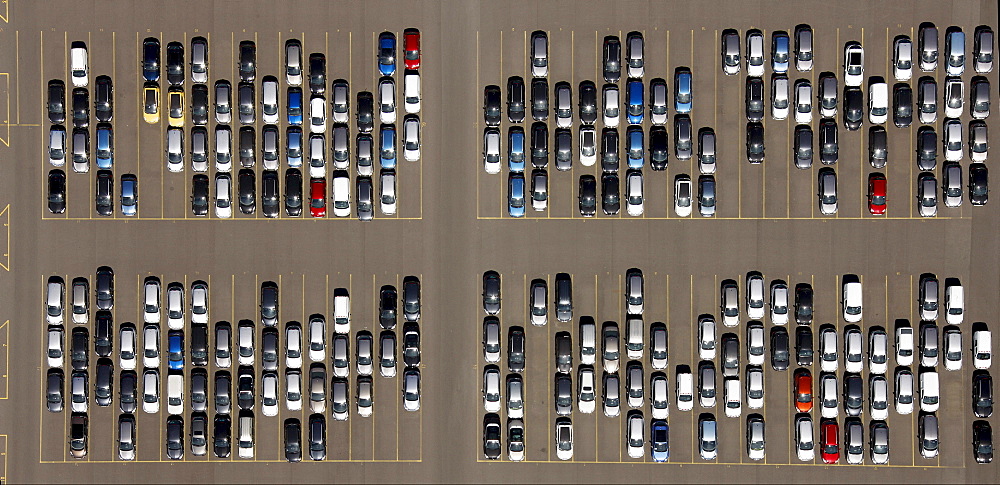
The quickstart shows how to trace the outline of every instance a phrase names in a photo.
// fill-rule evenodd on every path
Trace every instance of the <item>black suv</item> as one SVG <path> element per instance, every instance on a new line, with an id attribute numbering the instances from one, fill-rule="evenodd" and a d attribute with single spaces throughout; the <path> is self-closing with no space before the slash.
<path id="1" fill-rule="evenodd" d="M 60 214 L 64 212 L 66 208 L 66 179 L 65 172 L 59 169 L 54 169 L 49 172 L 48 179 L 48 208 L 51 213 Z"/>
<path id="2" fill-rule="evenodd" d="M 65 122 L 66 111 L 65 100 L 66 96 L 65 89 L 65 83 L 60 80 L 51 80 L 48 84 L 48 98 L 47 105 L 49 122 L 55 124 L 60 124 Z"/>
<path id="3" fill-rule="evenodd" d="M 500 87 L 495 85 L 489 85 L 484 88 L 484 112 L 485 122 L 487 126 L 494 127 L 499 126 L 501 118 L 501 96 Z"/>
<path id="4" fill-rule="evenodd" d="M 256 204 L 255 197 L 256 191 L 255 187 L 256 183 L 254 171 L 249 169 L 241 169 L 238 174 L 239 203 L 241 212 L 245 214 L 253 214 L 256 209 Z"/>
<path id="5" fill-rule="evenodd" d="M 620 80 L 621 68 L 621 47 L 619 38 L 616 36 L 607 36 L 604 38 L 603 51 L 603 73 L 605 82 L 612 83 L 616 83 Z"/>
<path id="6" fill-rule="evenodd" d="M 100 170 L 97 172 L 96 185 L 95 204 L 98 215 L 105 216 L 111 216 L 113 212 L 113 194 L 114 178 L 111 170 Z"/>
<path id="7" fill-rule="evenodd" d="M 193 176 L 191 201 L 192 207 L 192 213 L 196 216 L 206 216 L 208 212 L 209 202 L 209 180 L 207 175 L 203 174 L 197 174 Z"/>
<path id="8" fill-rule="evenodd" d="M 167 44 L 166 60 L 167 64 L 167 78 L 170 85 L 183 85 L 185 75 L 184 70 L 184 49 L 182 44 L 178 42 L 171 42 Z"/>
<path id="9" fill-rule="evenodd" d="M 596 196 L 597 186 L 596 178 L 592 175 L 587 174 L 580 177 L 579 184 L 579 206 L 580 214 L 585 217 L 593 217 L 596 212 L 597 200 Z"/>
<path id="10" fill-rule="evenodd" d="M 525 91 L 524 82 L 522 78 L 518 76 L 513 76 L 508 79 L 507 88 L 507 112 L 510 123 L 520 123 L 524 120 L 525 112 Z"/>
<path id="11" fill-rule="evenodd" d="M 763 163 L 765 154 L 764 137 L 764 126 L 759 122 L 749 122 L 746 128 L 746 152 L 748 160 L 751 164 L 758 164 Z"/>
<path id="12" fill-rule="evenodd" d="M 284 199 L 286 215 L 290 217 L 297 217 L 301 215 L 302 209 L 302 175 L 299 169 L 293 168 L 288 168 L 285 173 L 285 194 Z"/>
<path id="13" fill-rule="evenodd" d="M 969 166 L 969 192 L 970 204 L 979 206 L 984 205 L 988 202 L 988 172 L 986 166 L 980 163 L 976 163 Z"/>
<path id="14" fill-rule="evenodd" d="M 598 117 L 597 100 L 597 92 L 595 82 L 589 81 L 582 81 L 579 86 L 579 104 L 578 104 L 580 120 L 583 125 L 593 125 Z"/>
<path id="15" fill-rule="evenodd" d="M 111 122 L 113 115 L 113 87 L 112 80 L 109 76 L 104 75 L 96 77 L 94 100 L 94 104 L 95 116 L 99 122 Z"/>
<path id="16" fill-rule="evenodd" d="M 253 41 L 246 40 L 239 43 L 239 68 L 240 80 L 244 82 L 254 82 L 256 73 L 256 47 Z"/>

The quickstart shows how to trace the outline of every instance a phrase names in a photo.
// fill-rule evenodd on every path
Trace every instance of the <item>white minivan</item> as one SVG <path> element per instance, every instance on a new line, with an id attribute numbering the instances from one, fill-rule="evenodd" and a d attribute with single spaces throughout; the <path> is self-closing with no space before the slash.
<path id="1" fill-rule="evenodd" d="M 254 454 L 254 429 L 253 414 L 241 414 L 239 417 L 239 442 L 238 440 L 239 449 L 238 453 L 239 457 L 244 459 L 253 458 Z"/>
<path id="2" fill-rule="evenodd" d="M 972 350 L 974 358 L 974 365 L 976 369 L 987 369 L 991 367 L 991 332 L 988 330 L 977 330 L 973 332 L 973 346 Z"/>
<path id="3" fill-rule="evenodd" d="M 946 286 L 945 291 L 945 302 L 946 320 L 949 325 L 957 325 L 962 323 L 964 315 L 964 287 L 958 284 L 954 284 Z"/>
<path id="4" fill-rule="evenodd" d="M 419 74 L 415 73 L 406 73 L 404 76 L 404 107 L 407 114 L 419 113 L 421 106 L 421 80 Z"/>
<path id="5" fill-rule="evenodd" d="M 594 365 L 596 360 L 596 324 L 589 320 L 580 322 L 580 360 L 582 365 Z"/>
<path id="6" fill-rule="evenodd" d="M 167 379 L 167 410 L 169 414 L 175 414 L 179 415 L 183 413 L 184 409 L 183 375 L 179 374 L 168 374 Z"/>
<path id="7" fill-rule="evenodd" d="M 873 124 L 884 124 L 887 120 L 889 103 L 888 92 L 888 85 L 884 82 L 872 82 L 869 87 L 869 121 Z"/>
<path id="8" fill-rule="evenodd" d="M 335 290 L 334 303 L 334 333 L 350 333 L 350 299 L 346 289 Z"/>
<path id="9" fill-rule="evenodd" d="M 676 398 L 678 411 L 690 411 L 693 407 L 694 398 L 693 389 L 693 375 L 689 372 L 679 372 L 676 377 Z"/>
<path id="10" fill-rule="evenodd" d="M 856 323 L 861 321 L 862 317 L 862 285 L 859 281 L 843 282 L 842 296 L 843 314 L 844 320 L 849 323 Z"/>
<path id="11" fill-rule="evenodd" d="M 939 389 L 939 377 L 937 371 L 922 371 L 919 376 L 920 396 L 920 409 L 924 412 L 936 412 L 939 407 L 940 396 Z"/>
<path id="12" fill-rule="evenodd" d="M 88 52 L 85 43 L 80 41 L 76 41 L 71 44 L 70 55 L 70 67 L 73 85 L 76 87 L 84 87 L 88 86 L 89 75 L 88 58 Z"/>
<path id="13" fill-rule="evenodd" d="M 351 209 L 350 204 L 350 181 L 346 171 L 339 170 L 332 173 L 332 196 L 333 214 L 337 217 L 346 217 L 350 216 Z"/>

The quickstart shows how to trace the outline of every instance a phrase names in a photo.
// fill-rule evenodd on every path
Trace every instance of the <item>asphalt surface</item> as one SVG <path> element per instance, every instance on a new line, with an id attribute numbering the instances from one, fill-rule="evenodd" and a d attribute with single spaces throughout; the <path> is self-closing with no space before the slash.
<path id="1" fill-rule="evenodd" d="M 8 195 L 9 247 L 0 283 L 6 326 L 6 400 L 1 400 L 3 478 L 13 482 L 255 481 L 330 481 L 491 482 L 495 481 L 598 482 L 621 481 L 785 482 L 819 478 L 826 481 L 997 482 L 998 465 L 976 465 L 971 455 L 970 366 L 942 376 L 942 453 L 938 461 L 913 457 L 913 418 L 890 413 L 892 467 L 798 466 L 788 447 L 790 376 L 766 370 L 767 464 L 743 464 L 745 422 L 720 416 L 720 460 L 703 464 L 696 455 L 693 416 L 671 409 L 671 455 L 680 465 L 627 464 L 615 419 L 574 414 L 578 463 L 550 463 L 551 336 L 578 323 L 535 328 L 524 322 L 525 281 L 565 271 L 573 274 L 576 314 L 623 323 L 619 277 L 632 266 L 646 273 L 648 298 L 645 321 L 669 324 L 670 376 L 677 364 L 694 365 L 692 316 L 717 311 L 718 282 L 757 269 L 769 279 L 815 283 L 819 319 L 839 326 L 837 277 L 849 273 L 865 278 L 865 329 L 913 316 L 917 278 L 924 271 L 961 279 L 967 289 L 968 322 L 991 320 L 1000 310 L 993 291 L 999 281 L 997 216 L 992 206 L 943 210 L 935 221 L 911 218 L 912 164 L 892 154 L 908 153 L 910 131 L 889 127 L 889 221 L 865 215 L 866 132 L 841 132 L 840 216 L 816 221 L 814 176 L 786 167 L 792 122 L 766 120 L 767 162 L 752 168 L 744 159 L 743 76 L 724 77 L 719 66 L 716 30 L 760 28 L 767 34 L 806 22 L 816 31 L 817 64 L 811 74 L 840 69 L 842 43 L 855 38 L 865 43 L 867 75 L 887 75 L 887 40 L 926 21 L 971 30 L 998 17 L 995 2 L 813 3 L 795 6 L 802 13 L 769 15 L 789 8 L 782 2 L 756 2 L 735 7 L 726 2 L 703 2 L 679 8 L 646 2 L 548 3 L 509 2 L 365 3 L 365 7 L 308 2 L 280 12 L 270 3 L 224 2 L 111 2 L 106 13 L 91 3 L 11 1 L 5 5 L 0 75 L 0 111 L 9 113 L 0 152 L 8 162 L 0 185 Z M 112 464 L 114 417 L 109 409 L 91 411 L 91 462 L 68 462 L 65 423 L 46 414 L 41 405 L 44 277 L 91 275 L 99 265 L 111 265 L 119 276 L 116 322 L 138 317 L 136 280 L 155 274 L 165 282 L 211 278 L 213 320 L 254 318 L 256 284 L 281 278 L 283 321 L 325 310 L 331 297 L 325 287 L 351 286 L 356 330 L 378 326 L 370 316 L 377 287 L 407 275 L 420 275 L 423 291 L 422 412 L 406 414 L 391 402 L 399 387 L 375 376 L 376 412 L 370 422 L 352 415 L 346 426 L 328 425 L 329 465 L 279 463 L 278 418 L 258 417 L 258 459 L 249 476 L 239 459 L 211 466 L 161 462 L 160 419 L 139 413 L 140 463 Z M 423 34 L 423 159 L 414 166 L 400 161 L 400 218 L 417 220 L 331 223 L 189 221 L 186 176 L 163 171 L 162 129 L 142 123 L 136 97 L 139 80 L 136 42 L 149 35 L 186 42 L 199 33 L 210 37 L 210 81 L 234 78 L 230 46 L 256 37 L 261 75 L 277 74 L 281 44 L 292 35 L 302 40 L 305 52 L 326 51 L 330 78 L 347 76 L 353 92 L 376 85 L 373 40 L 383 29 L 400 33 L 409 26 Z M 552 174 L 550 221 L 487 220 L 502 217 L 506 179 L 482 171 L 482 87 L 524 72 L 524 38 L 537 28 L 549 31 L 552 63 L 549 82 L 597 80 L 600 38 L 639 29 L 646 34 L 647 77 L 670 77 L 674 67 L 686 65 L 694 70 L 694 127 L 713 126 L 720 140 L 720 220 L 700 222 L 572 220 L 579 167 L 569 174 Z M 140 219 L 89 221 L 91 175 L 69 174 L 69 221 L 50 220 L 44 205 L 45 84 L 53 77 L 66 78 L 66 43 L 88 41 L 92 77 L 113 70 L 116 84 L 116 170 L 138 171 L 142 193 Z M 525 325 L 528 341 L 528 463 L 482 463 L 481 275 L 490 268 L 504 275 L 503 325 Z M 668 184 L 677 173 L 696 173 L 671 157 L 671 168 L 647 181 L 646 217 L 668 218 Z M 987 76 L 997 86 L 997 69 Z"/>

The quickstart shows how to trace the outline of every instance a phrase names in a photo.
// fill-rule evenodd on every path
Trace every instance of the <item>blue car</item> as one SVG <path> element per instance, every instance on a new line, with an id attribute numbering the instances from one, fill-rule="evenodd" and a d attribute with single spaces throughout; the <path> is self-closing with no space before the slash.
<path id="1" fill-rule="evenodd" d="M 790 45 L 788 33 L 781 31 L 772 33 L 772 60 L 774 73 L 785 73 L 788 71 Z"/>
<path id="2" fill-rule="evenodd" d="M 656 420 L 651 423 L 651 438 L 650 442 L 651 450 L 651 454 L 654 462 L 666 462 L 669 458 L 669 428 L 665 420 Z"/>
<path id="3" fill-rule="evenodd" d="M 302 155 L 303 151 L 302 146 L 302 129 L 296 126 L 292 126 L 287 129 L 286 144 L 286 160 L 289 167 L 297 168 L 302 166 Z"/>
<path id="4" fill-rule="evenodd" d="M 635 80 L 630 80 L 627 85 L 627 98 L 628 102 L 627 109 L 627 118 L 629 124 L 642 124 L 644 112 L 643 93 L 643 86 L 641 81 Z"/>
<path id="5" fill-rule="evenodd" d="M 395 126 L 390 124 L 382 124 L 380 131 L 380 163 L 382 169 L 396 169 L 396 133 Z"/>
<path id="6" fill-rule="evenodd" d="M 643 169 L 645 156 L 644 147 L 644 135 L 641 127 L 637 126 L 629 126 L 627 130 L 628 158 L 628 169 Z"/>
<path id="7" fill-rule="evenodd" d="M 692 102 L 693 98 L 692 91 L 692 74 L 690 70 L 684 69 L 678 69 L 675 75 L 675 109 L 677 113 L 682 114 L 690 113 L 692 108 Z"/>
<path id="8" fill-rule="evenodd" d="M 168 354 L 169 370 L 183 370 L 184 366 L 184 350 L 183 333 L 179 330 L 171 330 L 168 335 Z"/>
<path id="9" fill-rule="evenodd" d="M 518 172 L 523 173 L 525 169 L 525 158 L 524 143 L 525 137 L 523 129 L 519 127 L 511 127 L 509 133 L 509 151 L 508 155 L 509 171 L 513 173 Z"/>
<path id="10" fill-rule="evenodd" d="M 99 169 L 111 169 L 113 166 L 113 134 L 111 125 L 107 123 L 98 123 L 96 132 L 97 146 L 96 150 L 97 160 L 97 165 Z"/>
<path id="11" fill-rule="evenodd" d="M 289 125 L 302 125 L 303 118 L 302 97 L 302 92 L 301 88 L 293 87 L 288 89 L 287 100 L 287 121 Z"/>
<path id="12" fill-rule="evenodd" d="M 523 217 L 525 213 L 525 181 L 523 173 L 512 173 L 509 175 L 508 190 L 508 209 L 510 217 Z"/>
<path id="13" fill-rule="evenodd" d="M 128 216 L 137 216 L 137 202 L 138 198 L 137 191 L 137 177 L 133 174 L 123 174 L 121 177 L 121 183 L 120 202 L 123 215 Z"/>
<path id="14" fill-rule="evenodd" d="M 379 36 L 378 45 L 378 54 L 377 56 L 380 73 L 384 76 L 391 76 L 395 73 L 396 55 L 396 39 L 394 34 L 390 32 L 384 32 Z"/>

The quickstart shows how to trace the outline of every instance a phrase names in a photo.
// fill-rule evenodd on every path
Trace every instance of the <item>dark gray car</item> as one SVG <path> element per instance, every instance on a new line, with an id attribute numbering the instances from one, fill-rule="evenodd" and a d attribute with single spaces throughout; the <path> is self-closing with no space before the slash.
<path id="1" fill-rule="evenodd" d="M 513 123 L 519 123 L 523 122 L 525 114 L 525 88 L 523 79 L 519 76 L 513 76 L 508 78 L 507 89 L 507 113 L 509 121 Z"/>
<path id="2" fill-rule="evenodd" d="M 874 126 L 870 128 L 868 140 L 869 146 L 869 160 L 872 167 L 876 169 L 881 169 L 885 167 L 888 155 L 888 148 L 887 133 L 884 127 L 880 126 Z"/>
<path id="3" fill-rule="evenodd" d="M 534 121 L 546 121 L 548 117 L 549 107 L 548 90 L 548 82 L 546 78 L 534 78 L 531 82 L 531 95 L 532 117 Z"/>
<path id="4" fill-rule="evenodd" d="M 912 90 L 908 83 L 897 83 L 893 89 L 893 120 L 896 127 L 908 127 L 912 123 L 913 105 L 913 99 Z"/>
<path id="5" fill-rule="evenodd" d="M 820 156 L 821 162 L 825 165 L 830 165 L 834 164 L 838 161 L 839 157 L 838 128 L 835 122 L 831 119 L 823 119 L 819 128 L 819 134 Z"/>
<path id="6" fill-rule="evenodd" d="M 619 162 L 620 158 L 619 151 L 619 133 L 617 129 L 613 128 L 603 128 L 601 139 L 601 164 L 603 172 L 617 172 L 619 168 Z"/>
<path id="7" fill-rule="evenodd" d="M 418 322 L 420 318 L 420 283 L 416 276 L 406 276 L 403 281 L 403 302 L 404 318 L 406 322 Z"/>
<path id="8" fill-rule="evenodd" d="M 556 317 L 559 322 L 567 322 L 571 321 L 573 308 L 572 303 L 572 284 L 570 275 L 566 273 L 557 273 L 555 281 L 555 295 Z"/>
<path id="9" fill-rule="evenodd" d="M 746 153 L 748 161 L 752 164 L 758 164 L 763 163 L 765 154 L 764 139 L 764 128 L 762 124 L 758 122 L 751 122 L 747 124 L 746 137 Z"/>
<path id="10" fill-rule="evenodd" d="M 862 122 L 864 101 L 861 89 L 857 87 L 845 87 L 844 94 L 844 98 L 843 121 L 846 128 L 851 131 L 859 130 Z"/>
<path id="11" fill-rule="evenodd" d="M 612 83 L 616 83 L 620 80 L 621 68 L 621 45 L 618 36 L 607 36 L 604 38 L 603 57 L 603 73 L 605 82 Z"/>
<path id="12" fill-rule="evenodd" d="M 811 168 L 813 159 L 813 135 L 812 128 L 808 125 L 799 125 L 795 127 L 794 136 L 794 146 L 795 166 L 799 169 L 807 169 Z"/>
<path id="13" fill-rule="evenodd" d="M 928 171 L 932 170 L 936 167 L 937 141 L 937 136 L 933 127 L 929 126 L 922 126 L 917 133 L 916 147 L 917 157 L 917 166 L 919 170 Z"/>
<path id="14" fill-rule="evenodd" d="M 580 82 L 579 89 L 579 102 L 578 107 L 580 120 L 583 125 L 593 125 L 598 117 L 597 98 L 597 92 L 595 83 L 588 80 Z"/>
<path id="15" fill-rule="evenodd" d="M 572 371 L 572 367 L 573 361 L 571 336 L 569 332 L 558 332 L 555 336 L 555 351 L 556 371 L 562 373 L 568 373 Z"/>
<path id="16" fill-rule="evenodd" d="M 607 215 L 614 215 L 619 213 L 620 209 L 620 184 L 618 174 L 613 173 L 604 173 L 601 180 L 602 192 L 602 210 Z"/>
<path id="17" fill-rule="evenodd" d="M 556 170 L 565 171 L 570 169 L 572 165 L 572 132 L 567 128 L 557 128 L 555 131 L 555 160 Z"/>
<path id="18" fill-rule="evenodd" d="M 544 122 L 538 121 L 532 124 L 531 133 L 531 160 L 533 168 L 545 168 L 548 163 L 548 131 L 547 126 Z"/>
<path id="19" fill-rule="evenodd" d="M 483 301 L 484 311 L 489 315 L 495 315 L 500 312 L 501 300 L 501 279 L 499 274 L 495 271 L 490 270 L 485 272 L 483 276 Z"/>
<path id="20" fill-rule="evenodd" d="M 276 326 L 278 318 L 278 286 L 272 281 L 267 281 L 262 283 L 261 288 L 260 313 L 261 321 L 264 326 Z"/>
<path id="21" fill-rule="evenodd" d="M 572 383 L 569 375 L 561 372 L 556 374 L 554 388 L 554 400 L 556 413 L 560 416 L 569 416 L 572 412 L 573 397 L 572 390 Z"/>
<path id="22" fill-rule="evenodd" d="M 860 416 L 862 412 L 863 400 L 863 388 L 864 384 L 860 375 L 856 374 L 845 374 L 844 379 L 843 397 L 845 410 L 848 416 Z"/>
<path id="23" fill-rule="evenodd" d="M 764 116 L 764 96 L 763 91 L 764 87 L 762 78 L 757 77 L 748 77 L 746 81 L 745 109 L 747 120 L 751 122 L 758 122 L 762 120 Z"/>
<path id="24" fill-rule="evenodd" d="M 674 119 L 675 137 L 675 155 L 678 160 L 690 160 L 693 153 L 693 136 L 691 118 L 687 115 L 675 115 Z"/>

